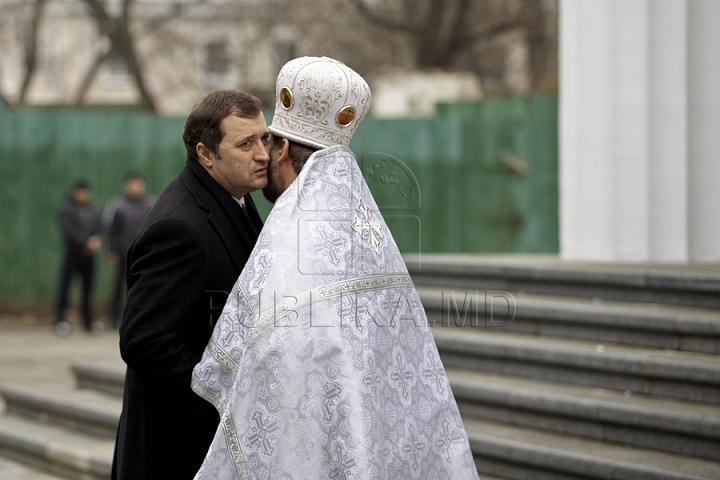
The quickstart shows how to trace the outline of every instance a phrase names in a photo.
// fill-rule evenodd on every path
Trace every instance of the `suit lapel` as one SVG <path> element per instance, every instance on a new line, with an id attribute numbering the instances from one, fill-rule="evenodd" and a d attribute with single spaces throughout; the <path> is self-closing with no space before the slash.
<path id="1" fill-rule="evenodd" d="M 218 234 L 230 257 L 239 271 L 242 271 L 245 262 L 254 245 L 254 241 L 250 237 L 247 232 L 240 233 L 229 220 L 223 209 L 219 204 L 214 204 L 208 215 L 208 221 Z"/>
<path id="2" fill-rule="evenodd" d="M 244 197 L 245 201 L 248 215 L 250 222 L 254 228 L 255 232 L 259 233 L 263 226 L 263 223 L 252 197 L 249 193 Z M 256 235 L 255 242 L 257 238 Z"/>
<path id="3" fill-rule="evenodd" d="M 247 218 L 235 223 L 239 227 L 241 224 L 243 228 L 236 228 L 227 215 L 219 202 L 195 176 L 186 166 L 181 172 L 180 177 L 184 184 L 194 195 L 200 208 L 208 212 L 208 221 L 217 234 L 238 271 L 242 271 L 244 264 L 253 248 L 258 235 L 255 229 Z"/>

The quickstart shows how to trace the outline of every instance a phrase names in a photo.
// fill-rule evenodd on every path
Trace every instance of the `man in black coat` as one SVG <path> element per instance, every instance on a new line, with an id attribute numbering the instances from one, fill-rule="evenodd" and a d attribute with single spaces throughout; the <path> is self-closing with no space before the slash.
<path id="1" fill-rule="evenodd" d="M 101 229 L 101 211 L 91 200 L 90 185 L 85 181 L 78 181 L 74 186 L 72 192 L 64 201 L 58 214 L 61 229 L 65 244 L 65 256 L 62 269 L 56 308 L 55 331 L 60 335 L 67 335 L 70 331 L 70 326 L 65 320 L 65 314 L 68 304 L 68 295 L 73 276 L 79 275 L 82 277 L 82 314 L 85 331 L 92 331 L 97 328 L 92 318 L 90 305 L 94 272 L 94 254 L 102 245 Z"/>
<path id="2" fill-rule="evenodd" d="M 190 381 L 193 368 L 199 361 L 230 290 L 243 268 L 258 236 L 262 223 L 249 193 L 267 185 L 268 132 L 258 98 L 239 92 L 221 91 L 209 95 L 193 109 L 185 125 L 183 137 L 189 157 L 185 167 L 159 198 L 129 250 L 127 274 L 128 296 L 120 332 L 120 353 L 127 364 L 123 408 L 118 430 L 112 477 L 119 480 L 166 479 L 191 479 L 200 467 L 219 422 L 215 408 L 191 390 Z"/>

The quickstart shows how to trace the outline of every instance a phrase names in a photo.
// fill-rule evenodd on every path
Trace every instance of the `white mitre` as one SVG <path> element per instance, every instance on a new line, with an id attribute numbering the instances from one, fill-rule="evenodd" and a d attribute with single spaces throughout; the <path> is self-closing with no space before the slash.
<path id="1" fill-rule="evenodd" d="M 301 57 L 290 61 L 283 66 L 277 78 L 276 89 L 277 96 L 274 117 L 269 129 L 271 133 L 305 145 L 320 149 L 335 145 L 348 146 L 357 127 L 368 111 L 371 103 L 371 94 L 369 86 L 361 76 L 339 61 L 326 57 Z"/>

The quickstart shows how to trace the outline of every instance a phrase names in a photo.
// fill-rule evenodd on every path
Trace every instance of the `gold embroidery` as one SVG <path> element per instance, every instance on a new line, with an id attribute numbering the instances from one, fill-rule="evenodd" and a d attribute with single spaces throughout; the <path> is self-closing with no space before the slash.
<path id="1" fill-rule="evenodd" d="M 270 325 L 292 312 L 309 305 L 313 302 L 318 302 L 345 294 L 386 288 L 403 287 L 412 287 L 413 283 L 409 275 L 397 273 L 363 277 L 342 281 L 319 287 L 291 296 L 262 312 L 253 326 L 254 329 L 261 329 Z"/>
<path id="2" fill-rule="evenodd" d="M 237 433 L 235 429 L 234 423 L 230 409 L 228 408 L 224 413 L 221 421 L 224 434 L 229 453 L 233 461 L 234 466 L 239 479 L 242 480 L 251 480 L 247 460 L 244 453 Z"/>
<path id="3" fill-rule="evenodd" d="M 233 377 L 236 377 L 239 367 L 237 363 L 216 341 L 214 337 L 211 337 L 208 346 L 208 350 L 212 356 L 217 362 L 228 370 L 232 373 Z"/>

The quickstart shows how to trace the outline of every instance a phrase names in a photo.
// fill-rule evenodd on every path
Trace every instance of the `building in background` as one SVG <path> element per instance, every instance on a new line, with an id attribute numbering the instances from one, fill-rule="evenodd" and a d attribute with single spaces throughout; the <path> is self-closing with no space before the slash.
<path id="1" fill-rule="evenodd" d="M 373 101 L 370 114 L 379 118 L 431 117 L 436 115 L 436 104 L 441 103 L 447 103 L 476 101 L 482 98 L 481 80 L 474 74 L 470 72 L 400 72 L 377 73 L 371 80 L 373 84 Z"/>
<path id="2" fill-rule="evenodd" d="M 493 94 L 557 91 L 557 0 L 489 0 L 473 2 L 462 0 L 176 0 L 0 0 L 0 94 L 6 103 L 24 105 L 125 105 L 168 114 L 185 114 L 205 93 L 222 88 L 233 88 L 253 92 L 272 105 L 275 75 L 286 61 L 299 55 L 325 55 L 340 59 L 367 78 L 382 78 L 385 72 L 419 78 L 428 73 L 432 77 L 443 74 L 477 77 L 481 91 Z M 431 79 L 425 83 L 438 92 L 428 97 L 447 98 L 443 86 Z"/>
<path id="3" fill-rule="evenodd" d="M 8 103 L 41 105 L 144 105 L 143 95 L 148 96 L 149 109 L 165 113 L 185 113 L 207 92 L 223 88 L 242 88 L 259 92 L 268 91 L 280 66 L 296 53 L 292 28 L 276 32 L 271 25 L 266 25 L 263 7 L 252 1 L 219 3 L 197 2 L 174 3 L 163 1 L 140 1 L 133 3 L 125 21 L 120 2 L 109 3 L 98 12 L 93 11 L 94 1 L 68 0 L 46 0 L 37 21 L 33 52 L 29 52 L 33 43 L 33 17 L 38 14 L 32 3 L 13 4 L 11 0 L 2 0 L 0 7 L 3 12 L 0 33 L 0 88 Z M 127 29 L 128 38 L 114 38 L 113 29 L 121 31 Z M 33 63 L 32 73 L 28 82 L 28 62 Z"/>

